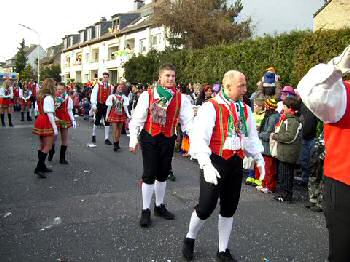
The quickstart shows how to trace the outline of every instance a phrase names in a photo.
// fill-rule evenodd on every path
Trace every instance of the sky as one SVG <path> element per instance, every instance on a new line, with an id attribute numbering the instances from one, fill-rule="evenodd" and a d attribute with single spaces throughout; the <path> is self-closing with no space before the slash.
<path id="1" fill-rule="evenodd" d="M 37 34 L 18 25 L 21 24 L 28 26 L 39 33 L 41 46 L 45 48 L 61 43 L 63 37 L 67 34 L 77 33 L 79 30 L 97 22 L 103 16 L 108 19 L 113 15 L 117 13 L 128 11 L 131 7 L 133 0 L 100 0 L 96 1 L 86 0 L 13 0 L 9 2 L 12 11 L 1 12 L 0 21 L 2 35 L 0 43 L 0 61 L 4 61 L 12 57 L 16 54 L 18 45 L 24 37 L 26 44 L 37 44 L 39 40 Z M 314 12 L 320 8 L 323 4 L 325 0 L 242 0 L 244 8 L 241 13 L 240 18 L 252 17 L 255 28 L 255 35 L 272 34 L 295 30 L 312 29 L 312 20 Z"/>

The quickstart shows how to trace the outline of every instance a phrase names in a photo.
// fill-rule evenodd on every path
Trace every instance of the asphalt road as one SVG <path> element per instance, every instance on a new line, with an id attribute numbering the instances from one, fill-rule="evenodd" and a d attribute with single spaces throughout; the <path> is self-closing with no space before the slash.
<path id="1" fill-rule="evenodd" d="M 0 128 L 0 261 L 36 261 L 157 261 L 183 261 L 181 254 L 182 241 L 186 233 L 192 210 L 198 199 L 199 187 L 199 170 L 197 164 L 175 153 L 173 164 L 174 172 L 177 178 L 176 182 L 168 182 L 166 201 L 168 209 L 176 214 L 176 221 L 167 221 L 153 216 L 152 228 L 142 230 L 138 225 L 142 203 L 139 185 L 142 169 L 142 159 L 140 154 L 134 156 L 127 151 L 128 138 L 123 134 L 121 141 L 122 150 L 116 153 L 103 143 L 103 128 L 97 130 L 97 148 L 90 148 L 86 146 L 90 139 L 90 124 L 80 118 L 78 128 L 70 131 L 71 136 L 67 154 L 68 166 L 59 165 L 57 153 L 51 165 L 54 170 L 46 179 L 38 179 L 33 173 L 37 158 L 38 137 L 31 135 L 32 122 L 19 122 L 19 113 L 14 114 L 14 128 Z M 229 247 L 239 261 L 325 261 L 328 251 L 328 240 L 323 213 L 314 213 L 304 208 L 305 190 L 296 187 L 296 201 L 290 205 L 273 201 L 271 195 L 265 195 L 248 186 L 243 186 L 240 203 L 235 217 Z M 217 225 L 218 215 L 217 210 L 208 220 L 196 241 L 195 252 L 196 261 L 214 261 L 218 244 Z"/>

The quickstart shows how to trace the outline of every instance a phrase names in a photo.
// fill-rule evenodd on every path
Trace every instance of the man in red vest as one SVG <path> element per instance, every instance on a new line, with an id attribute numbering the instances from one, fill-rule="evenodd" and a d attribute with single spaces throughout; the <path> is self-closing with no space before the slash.
<path id="1" fill-rule="evenodd" d="M 340 56 L 334 58 L 327 64 L 319 64 L 309 70 L 309 71 L 298 84 L 298 91 L 305 105 L 320 119 L 325 122 L 324 129 L 324 134 L 325 150 L 326 154 L 324 162 L 324 173 L 325 179 L 323 196 L 324 202 L 323 206 L 326 219 L 326 223 L 329 233 L 329 261 L 343 262 L 350 261 L 350 152 L 349 148 L 350 142 L 350 82 L 342 80 L 342 75 L 350 72 L 350 46 L 348 46 Z"/>
<path id="2" fill-rule="evenodd" d="M 183 244 L 183 256 L 188 260 L 193 260 L 194 243 L 198 233 L 204 223 L 215 209 L 218 200 L 220 197 L 220 213 L 218 222 L 219 242 L 217 257 L 219 261 L 235 261 L 228 248 L 228 243 L 232 228 L 233 217 L 239 201 L 243 174 L 243 155 L 251 156 L 256 162 L 260 172 L 264 173 L 263 147 L 258 137 L 255 121 L 251 109 L 243 101 L 243 96 L 247 91 L 245 75 L 238 71 L 232 70 L 226 73 L 222 81 L 223 88 L 218 94 L 200 107 L 190 132 L 190 153 L 193 158 L 197 159 L 200 166 L 200 191 L 199 202 L 195 207 L 190 220 L 189 229 Z"/>
<path id="3" fill-rule="evenodd" d="M 130 135 L 129 149 L 132 153 L 136 153 L 139 142 L 142 148 L 143 164 L 142 189 L 143 207 L 140 222 L 140 227 L 147 227 L 151 224 L 150 208 L 153 192 L 155 192 L 155 199 L 154 214 L 168 220 L 173 220 L 176 216 L 167 210 L 164 204 L 164 199 L 166 187 L 166 182 L 171 166 L 175 142 L 175 128 L 180 120 L 182 132 L 188 132 L 193 118 L 193 114 L 192 105 L 185 95 L 176 90 L 175 85 L 175 77 L 176 69 L 174 65 L 168 64 L 160 66 L 159 73 L 159 80 L 156 85 L 141 94 L 129 125 Z"/>
<path id="4" fill-rule="evenodd" d="M 101 118 L 105 119 L 106 118 L 107 108 L 108 108 L 106 104 L 105 103 L 109 95 L 111 95 L 114 87 L 109 83 L 108 84 L 109 77 L 109 73 L 105 72 L 104 74 L 103 72 L 103 78 L 102 83 L 98 82 L 97 82 L 92 91 L 91 96 L 91 101 L 92 109 L 95 114 L 95 121 L 93 126 L 92 135 L 92 143 L 96 143 L 96 126 L 100 125 Z M 105 144 L 108 145 L 112 145 L 111 141 L 108 139 L 109 133 L 109 126 L 110 126 L 109 122 L 105 121 L 104 123 L 105 129 Z"/>

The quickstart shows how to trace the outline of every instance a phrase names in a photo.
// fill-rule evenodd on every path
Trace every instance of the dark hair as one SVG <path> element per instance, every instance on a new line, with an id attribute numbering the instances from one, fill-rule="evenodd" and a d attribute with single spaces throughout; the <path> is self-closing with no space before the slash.
<path id="1" fill-rule="evenodd" d="M 61 82 L 59 82 L 55 85 L 60 86 L 61 86 L 65 87 L 65 83 Z"/>
<path id="2" fill-rule="evenodd" d="M 164 64 L 160 66 L 159 69 L 159 73 L 160 73 L 165 70 L 170 70 L 176 72 L 176 68 L 175 65 L 171 64 Z"/>
<path id="3" fill-rule="evenodd" d="M 291 97 L 287 97 L 283 100 L 283 104 L 287 106 L 289 108 L 295 111 L 298 111 L 300 109 L 301 101 L 300 99 L 296 97 L 290 96 Z"/>
<path id="4" fill-rule="evenodd" d="M 109 78 L 109 73 L 108 72 L 104 72 L 103 75 L 107 75 Z"/>

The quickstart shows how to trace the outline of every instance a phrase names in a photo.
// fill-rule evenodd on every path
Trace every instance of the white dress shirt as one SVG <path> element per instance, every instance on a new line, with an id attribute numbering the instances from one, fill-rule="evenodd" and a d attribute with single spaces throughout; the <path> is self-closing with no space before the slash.
<path id="1" fill-rule="evenodd" d="M 6 91 L 4 87 L 0 87 L 0 98 L 6 98 L 13 99 L 14 94 L 13 93 L 13 87 L 11 86 L 9 87 L 10 93 L 11 94 L 6 95 Z"/>
<path id="2" fill-rule="evenodd" d="M 148 115 L 149 103 L 149 95 L 148 91 L 144 91 L 140 96 L 136 107 L 133 113 L 132 118 L 129 124 L 130 138 L 129 147 L 134 148 L 138 142 L 137 137 L 139 133 L 143 128 Z M 179 115 L 179 121 L 183 132 L 188 132 L 191 128 L 193 118 L 194 114 L 191 103 L 185 95 L 181 93 L 181 105 Z"/>
<path id="3" fill-rule="evenodd" d="M 336 123 L 342 118 L 345 113 L 347 102 L 347 96 L 345 87 L 342 78 L 342 73 L 335 69 L 334 65 L 324 64 L 319 64 L 310 69 L 309 71 L 302 79 L 299 83 L 297 89 L 304 103 L 310 110 L 310 111 L 325 123 Z"/>
<path id="4" fill-rule="evenodd" d="M 216 111 L 213 104 L 210 102 L 205 102 L 199 109 L 197 115 L 194 119 L 192 128 L 190 132 L 190 148 L 189 153 L 193 158 L 197 159 L 201 168 L 206 164 L 210 163 L 210 156 L 212 152 L 209 146 L 216 120 Z M 248 133 L 248 137 L 243 137 L 241 143 L 241 149 L 243 149 L 246 155 L 253 157 L 257 161 L 263 161 L 262 153 L 263 151 L 263 147 L 257 133 L 256 128 L 255 120 L 252 113 L 250 107 L 248 107 L 248 117 L 247 121 Z M 214 98 L 219 104 L 224 104 L 230 111 L 229 107 L 221 97 L 222 96 L 218 95 Z M 236 111 L 238 115 L 240 114 Z"/>
<path id="5" fill-rule="evenodd" d="M 31 97 L 32 93 L 31 90 L 27 89 L 27 95 L 25 98 L 23 95 L 23 89 L 19 89 L 19 97 L 22 99 L 27 100 Z"/>

